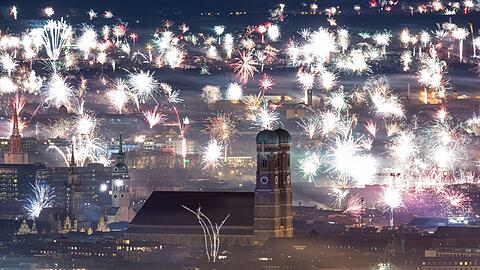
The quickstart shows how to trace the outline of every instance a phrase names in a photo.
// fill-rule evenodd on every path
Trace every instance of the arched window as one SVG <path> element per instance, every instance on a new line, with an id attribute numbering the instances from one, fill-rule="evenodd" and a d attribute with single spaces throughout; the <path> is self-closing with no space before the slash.
<path id="1" fill-rule="evenodd" d="M 267 161 L 264 157 L 264 159 L 262 159 L 262 167 L 266 167 L 267 165 Z"/>

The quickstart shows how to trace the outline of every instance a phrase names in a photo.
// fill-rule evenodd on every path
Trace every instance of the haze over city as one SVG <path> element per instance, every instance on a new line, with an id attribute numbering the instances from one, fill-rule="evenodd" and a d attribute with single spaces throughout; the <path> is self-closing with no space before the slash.
<path id="1" fill-rule="evenodd" d="M 69 1 L 65 0 L 45 1 L 8 0 L 0 3 L 0 246 L 0 269 L 283 269 L 480 269 L 480 189 L 479 177 L 480 124 L 480 31 L 480 1 L 417 0 L 241 1 Z"/>

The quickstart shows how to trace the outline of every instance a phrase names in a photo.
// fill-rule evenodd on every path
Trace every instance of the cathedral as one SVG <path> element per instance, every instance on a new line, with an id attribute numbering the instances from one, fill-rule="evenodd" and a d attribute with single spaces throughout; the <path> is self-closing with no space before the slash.
<path id="1" fill-rule="evenodd" d="M 291 136 L 286 130 L 278 129 L 273 131 L 267 130 L 261 131 L 256 137 L 257 162 L 256 185 L 254 192 L 235 192 L 157 191 L 153 192 L 130 224 L 126 232 L 126 236 L 129 240 L 136 241 L 147 240 L 167 244 L 191 246 L 199 246 L 204 244 L 204 233 L 196 216 L 184 208 L 195 209 L 201 208 L 202 213 L 211 220 L 213 224 L 220 223 L 228 216 L 220 232 L 220 240 L 223 245 L 263 245 L 269 238 L 293 237 L 292 197 L 290 159 Z"/>

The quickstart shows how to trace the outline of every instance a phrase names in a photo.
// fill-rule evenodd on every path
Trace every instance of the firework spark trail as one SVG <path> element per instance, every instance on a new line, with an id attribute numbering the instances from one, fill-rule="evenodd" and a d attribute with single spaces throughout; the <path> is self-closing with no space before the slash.
<path id="1" fill-rule="evenodd" d="M 166 121 L 166 118 L 162 113 L 158 112 L 158 106 L 157 106 L 153 109 L 142 112 L 146 120 L 149 125 L 150 129 L 151 129 L 155 126 L 160 124 Z"/>
<path id="2" fill-rule="evenodd" d="M 271 76 L 264 74 L 261 80 L 260 81 L 260 86 L 263 91 L 266 91 L 272 89 L 272 88 L 275 84 Z"/>
<path id="3" fill-rule="evenodd" d="M 239 57 L 236 62 L 232 64 L 232 68 L 233 67 L 235 72 L 238 79 L 241 83 L 245 84 L 250 80 L 248 79 L 253 78 L 254 74 L 259 71 L 256 67 L 258 64 L 255 60 L 251 51 L 249 52 L 243 51 L 239 51 Z"/>
<path id="4" fill-rule="evenodd" d="M 129 88 L 126 82 L 122 79 L 121 79 L 116 80 L 116 81 L 114 89 L 109 90 L 106 94 L 107 99 L 109 100 L 111 105 L 116 109 L 119 114 L 122 114 L 126 105 L 130 99 L 129 92 Z"/>
<path id="5" fill-rule="evenodd" d="M 86 113 L 84 103 L 92 96 L 100 93 L 111 108 L 120 114 L 126 113 L 131 102 L 144 115 L 151 129 L 165 120 L 158 108 L 170 107 L 182 141 L 181 155 L 186 166 L 186 134 L 190 120 L 180 115 L 181 103 L 180 92 L 168 84 L 158 82 L 150 68 L 163 69 L 197 65 L 202 76 L 207 76 L 220 65 L 231 67 L 238 83 L 233 83 L 222 89 L 212 84 L 203 86 L 200 97 L 212 110 L 224 98 L 243 111 L 229 115 L 220 114 L 212 118 L 206 131 L 212 141 L 205 147 L 202 166 L 211 169 L 221 166 L 227 160 L 227 150 L 236 128 L 231 119 L 246 119 L 257 129 L 272 129 L 280 125 L 280 108 L 288 102 L 269 100 L 266 94 L 275 84 L 268 72 L 281 64 L 294 69 L 302 96 L 294 95 L 294 99 L 303 99 L 304 103 L 320 100 L 322 106 L 300 118 L 297 124 L 306 137 L 306 157 L 298 161 L 303 180 L 312 182 L 326 175 L 336 190 L 330 193 L 338 206 L 347 203 L 347 213 L 355 214 L 356 202 L 345 200 L 350 188 L 383 182 L 376 175 L 395 173 L 395 181 L 386 179 L 387 191 L 376 194 L 380 199 L 390 188 L 406 203 L 408 199 L 419 201 L 431 192 L 435 193 L 433 200 L 448 204 L 446 212 L 463 208 L 463 192 L 454 193 L 449 190 L 450 185 L 476 181 L 462 176 L 474 160 L 467 146 L 477 141 L 474 135 L 480 134 L 480 121 L 476 115 L 464 122 L 443 106 L 429 120 L 424 114 L 408 115 L 405 104 L 385 76 L 371 76 L 365 83 L 352 87 L 344 80 L 346 75 L 354 80 L 377 71 L 387 61 L 398 61 L 406 74 L 415 74 L 423 89 L 419 99 L 425 103 L 444 103 L 450 89 L 455 90 L 448 77 L 449 65 L 458 52 L 460 64 L 471 56 L 476 57 L 480 41 L 473 29 L 450 22 L 439 24 L 436 30 L 425 29 L 404 29 L 394 35 L 387 29 L 372 33 L 335 27 L 337 10 L 330 8 L 324 10 L 331 27 L 299 29 L 290 37 L 282 36 L 285 6 L 277 6 L 268 22 L 228 34 L 224 25 L 212 26 L 208 33 L 195 33 L 184 23 L 173 28 L 174 22 L 168 21 L 149 38 L 143 37 L 123 23 L 105 25 L 97 32 L 93 27 L 82 24 L 76 29 L 65 22 L 49 20 L 45 26 L 17 34 L 2 32 L 0 36 L 0 66 L 4 74 L 0 79 L 0 93 L 4 95 L 20 92 L 36 95 L 43 99 L 37 110 L 64 105 L 80 116 L 70 121 L 58 121 L 47 127 L 45 135 L 71 139 L 80 166 L 94 161 L 107 164 L 106 143 L 99 129 L 100 123 L 93 115 Z M 87 80 L 76 75 L 84 69 L 106 68 L 110 64 L 115 75 L 118 66 L 125 71 L 127 65 L 131 71 L 111 85 L 106 74 L 89 80 L 93 91 L 87 90 Z M 434 1 L 428 8 L 429 12 L 452 14 L 463 8 L 466 13 L 479 9 L 469 0 L 453 8 L 444 6 L 440 1 Z M 107 20 L 114 16 L 109 10 L 100 15 L 91 9 L 84 16 L 91 20 L 101 16 Z M 472 39 L 473 55 L 463 55 L 463 43 L 470 34 Z M 69 148 L 51 146 L 68 164 Z M 251 81 L 260 70 L 259 92 L 253 92 Z M 39 59 L 49 73 L 47 77 L 34 66 Z M 56 11 L 49 7 L 44 10 L 46 17 L 52 17 Z M 392 50 L 401 47 L 399 53 L 386 54 L 391 43 Z M 383 156 L 375 152 L 379 146 L 387 151 Z M 310 9 L 317 14 L 318 4 L 312 4 Z M 367 116 L 356 110 L 366 108 Z M 137 41 L 145 41 L 145 46 L 137 46 Z M 21 100 L 14 104 L 21 110 Z M 412 15 L 420 10 L 412 9 Z"/>
<path id="6" fill-rule="evenodd" d="M 217 223 L 213 224 L 209 218 L 201 211 L 201 207 L 198 207 L 196 211 L 189 208 L 187 206 L 181 205 L 183 208 L 192 213 L 196 216 L 201 227 L 203 231 L 204 236 L 205 250 L 207 257 L 208 261 L 215 263 L 217 259 L 220 246 L 220 231 L 222 227 L 230 216 L 230 214 L 227 215 L 219 225 Z"/>
<path id="7" fill-rule="evenodd" d="M 89 58 L 90 51 L 95 48 L 96 48 L 97 44 L 97 34 L 93 28 L 92 26 L 84 26 L 82 30 L 82 34 L 78 40 L 77 42 L 77 46 L 82 52 L 83 50 L 83 59 L 86 60 Z"/>
<path id="8" fill-rule="evenodd" d="M 414 134 L 411 132 L 403 132 L 394 138 L 393 137 L 392 143 L 390 147 L 390 151 L 397 164 L 403 164 L 408 167 L 408 161 L 412 161 L 415 158 L 418 151 L 418 147 L 416 144 Z"/>
<path id="9" fill-rule="evenodd" d="M 350 192 L 348 188 L 344 188 L 346 187 L 339 185 L 343 183 L 333 182 L 331 187 L 330 190 L 329 194 L 334 200 L 334 204 L 333 202 L 334 207 L 339 208 L 341 208 L 343 204 L 343 202 L 349 193 Z"/>
<path id="10" fill-rule="evenodd" d="M 107 155 L 107 145 L 103 137 L 99 136 L 99 124 L 97 119 L 91 115 L 84 114 L 77 117 L 77 118 L 72 125 L 70 131 L 63 134 L 62 135 L 70 137 L 73 148 L 74 154 L 76 158 L 77 166 L 84 166 L 89 163 L 100 163 L 108 166 L 110 162 Z M 51 144 L 46 150 L 52 150 L 58 153 L 62 158 L 66 166 L 70 165 L 69 158 L 71 155 L 72 147 L 61 148 Z"/>
<path id="11" fill-rule="evenodd" d="M 188 117 L 181 119 L 179 111 L 177 108 L 176 104 L 180 103 L 184 100 L 179 97 L 179 91 L 177 90 L 174 91 L 170 85 L 165 83 L 160 83 L 160 87 L 165 97 L 167 102 L 171 107 L 173 111 L 175 116 L 176 124 L 178 127 L 180 135 L 182 141 L 181 148 L 181 153 L 183 166 L 185 169 L 186 165 L 187 145 L 185 134 L 189 126 L 190 122 Z"/>
<path id="12" fill-rule="evenodd" d="M 315 136 L 316 135 L 321 133 L 322 129 L 322 125 L 321 114 L 317 112 L 313 112 L 313 114 L 312 115 L 305 118 L 300 118 L 300 122 L 296 123 L 302 128 L 304 134 L 306 134 L 311 141 Z"/>
<path id="13" fill-rule="evenodd" d="M 429 57 L 424 57 L 422 60 L 420 69 L 418 71 L 418 80 L 420 84 L 432 90 L 436 91 L 436 95 L 442 98 L 446 96 L 446 89 L 449 82 L 445 77 L 445 74 L 447 66 L 446 62 L 441 60 L 434 56 Z M 427 102 L 426 97 L 425 98 L 425 102 Z"/>
<path id="14" fill-rule="evenodd" d="M 72 106 L 74 95 L 73 90 L 71 86 L 66 79 L 56 72 L 51 75 L 44 89 L 45 98 L 45 102 L 49 104 L 50 106 L 59 107 L 64 104 L 67 108 Z"/>
<path id="15" fill-rule="evenodd" d="M 311 152 L 313 153 L 307 153 L 303 159 L 299 160 L 299 168 L 303 178 L 307 180 L 309 182 L 315 182 L 315 179 L 317 175 L 318 175 L 320 171 L 320 167 L 322 163 L 321 157 L 316 153 Z"/>
<path id="16" fill-rule="evenodd" d="M 467 196 L 461 192 L 453 190 L 444 190 L 442 193 L 443 196 L 446 201 L 450 205 L 453 207 L 457 208 L 461 208 L 465 206 L 465 204 L 468 200 Z"/>
<path id="17" fill-rule="evenodd" d="M 235 83 L 231 83 L 228 87 L 227 89 L 226 96 L 227 99 L 233 102 L 237 102 L 241 100 L 243 95 L 243 90 L 241 86 L 239 84 Z"/>
<path id="18" fill-rule="evenodd" d="M 9 120 L 10 134 L 14 133 L 13 132 L 14 122 L 15 121 L 14 117 L 17 117 L 18 125 L 19 132 L 21 133 L 25 130 L 28 125 L 28 122 L 24 121 L 20 116 L 21 113 L 23 109 L 26 104 L 26 100 L 24 96 L 21 96 L 17 93 L 13 99 L 12 97 L 12 108 L 16 111 L 16 115 L 11 117 Z"/>
<path id="19" fill-rule="evenodd" d="M 151 98 L 153 98 L 158 86 L 158 82 L 153 78 L 154 72 L 147 71 L 146 72 L 142 70 L 135 73 L 129 73 L 127 77 L 127 81 L 129 88 L 131 94 L 138 109 L 140 109 L 140 103 L 145 103 Z"/>
<path id="20" fill-rule="evenodd" d="M 224 145 L 215 139 L 212 139 L 202 150 L 202 158 L 203 170 L 212 170 L 216 169 L 222 165 L 221 161 L 224 161 Z"/>
<path id="21" fill-rule="evenodd" d="M 459 41 L 459 61 L 462 62 L 463 62 L 463 45 L 464 41 L 469 34 L 467 30 L 464 28 L 460 28 L 456 27 L 451 33 L 454 38 Z"/>
<path id="22" fill-rule="evenodd" d="M 373 35 L 373 39 L 377 45 L 382 47 L 382 55 L 386 55 L 386 49 L 389 44 L 390 44 L 392 35 L 391 34 L 389 31 L 383 31 L 385 32 L 381 33 L 378 32 Z"/>
<path id="23" fill-rule="evenodd" d="M 237 131 L 235 122 L 230 114 L 220 114 L 210 119 L 209 123 L 205 130 L 205 132 L 209 134 L 211 138 L 221 141 L 223 144 L 228 145 L 235 135 L 236 135 Z"/>
<path id="24" fill-rule="evenodd" d="M 370 120 L 365 124 L 365 128 L 372 137 L 375 137 L 377 132 L 378 132 L 378 127 L 377 129 L 376 123 Z"/>
<path id="25" fill-rule="evenodd" d="M 382 198 L 382 202 L 386 208 L 390 211 L 390 227 L 393 227 L 394 223 L 394 211 L 402 207 L 403 207 L 403 203 L 401 190 L 398 189 L 394 187 L 388 186 L 390 187 L 385 188 L 384 191 Z"/>
<path id="26" fill-rule="evenodd" d="M 412 55 L 410 51 L 404 51 L 401 55 L 400 60 L 403 66 L 403 71 L 407 72 L 410 68 L 410 64 L 412 63 L 413 59 L 412 60 Z"/>
<path id="27" fill-rule="evenodd" d="M 14 72 L 18 65 L 18 63 L 11 54 L 4 54 L 0 56 L 0 63 L 3 70 L 7 72 L 9 78 L 10 77 L 11 77 L 13 70 Z"/>
<path id="28" fill-rule="evenodd" d="M 350 197 L 347 201 L 344 213 L 349 214 L 356 217 L 360 217 L 363 213 L 364 209 L 364 205 L 362 201 L 362 198 L 357 194 L 355 195 Z"/>
<path id="29" fill-rule="evenodd" d="M 404 110 L 402 105 L 397 97 L 393 95 L 390 85 L 390 83 L 386 77 L 382 76 L 376 76 L 378 77 L 373 77 L 367 80 L 363 86 L 364 90 L 368 92 L 372 103 L 374 108 L 373 109 L 376 113 L 384 118 L 393 117 L 400 118 L 404 116 Z"/>
<path id="30" fill-rule="evenodd" d="M 72 31 L 71 27 L 62 20 L 58 21 L 49 20 L 45 26 L 43 27 L 43 31 L 42 40 L 48 56 L 50 60 L 59 60 L 60 55 L 70 36 Z"/>
<path id="31" fill-rule="evenodd" d="M 50 186 L 50 185 L 43 181 L 35 181 L 33 184 L 29 183 L 32 190 L 32 194 L 27 198 L 24 205 L 24 209 L 26 210 L 27 214 L 30 219 L 35 219 L 39 217 L 43 209 L 52 207 L 55 197 L 55 192 L 54 188 Z"/>
<path id="32" fill-rule="evenodd" d="M 255 115 L 255 120 L 253 124 L 255 126 L 259 129 L 261 130 L 268 129 L 273 129 L 281 124 L 279 116 L 279 114 L 274 107 L 270 107 L 265 101 L 263 104 L 258 110 Z"/>
<path id="33" fill-rule="evenodd" d="M 74 124 L 74 122 L 68 119 L 59 119 L 54 122 L 48 126 L 46 128 L 46 134 L 52 138 L 60 138 L 67 139 L 70 135 L 72 131 Z"/>
<path id="34" fill-rule="evenodd" d="M 376 173 L 378 164 L 374 157 L 363 150 L 362 143 L 363 138 L 356 138 L 349 136 L 345 138 L 339 137 L 335 138 L 335 142 L 328 155 L 331 161 L 331 167 L 329 170 L 338 174 L 339 178 L 344 179 L 344 181 L 354 181 L 359 185 L 363 185 L 368 183 L 368 181 L 372 181 Z"/>

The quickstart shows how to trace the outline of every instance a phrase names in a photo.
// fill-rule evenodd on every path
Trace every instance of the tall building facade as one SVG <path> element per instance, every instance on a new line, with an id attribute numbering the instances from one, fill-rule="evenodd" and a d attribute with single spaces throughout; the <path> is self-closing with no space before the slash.
<path id="1" fill-rule="evenodd" d="M 4 154 L 4 164 L 28 164 L 28 155 L 23 149 L 22 140 L 19 129 L 18 120 L 18 115 L 16 106 L 14 106 L 13 115 L 12 114 L 13 126 L 12 133 L 10 137 L 8 149 Z"/>
<path id="2" fill-rule="evenodd" d="M 33 195 L 33 190 L 31 184 L 35 183 L 36 178 L 39 171 L 45 170 L 45 165 L 37 163 L 35 164 L 0 164 L 0 206 L 0 218 L 18 218 L 24 216 L 25 212 L 23 205 L 28 197 Z"/>
<path id="3" fill-rule="evenodd" d="M 54 218 L 60 219 L 63 224 L 68 213 L 68 215 L 73 229 L 75 219 L 76 217 L 78 225 L 76 229 L 80 230 L 89 228 L 89 223 L 98 221 L 100 216 L 105 215 L 105 209 L 111 205 L 111 201 L 110 190 L 106 187 L 110 185 L 112 174 L 112 169 L 101 164 L 95 163 L 90 163 L 85 166 L 53 167 L 38 169 L 35 180 L 44 181 L 54 188 L 55 198 L 51 208 L 41 214 L 41 219 L 48 219 L 51 214 Z M 75 209 L 73 205 L 78 205 L 79 209 L 75 211 L 77 216 L 74 218 L 72 211 L 66 209 Z M 71 183 L 80 183 L 80 185 L 71 185 Z M 76 200 L 70 200 L 75 196 Z M 77 202 L 72 205 L 74 201 Z"/>
<path id="4" fill-rule="evenodd" d="M 291 138 L 289 133 L 281 128 L 274 131 L 268 130 L 261 131 L 257 136 L 257 167 L 255 197 L 254 222 L 254 242 L 259 244 L 263 243 L 270 238 L 279 237 L 293 237 L 293 231 L 292 198 L 290 160 L 290 152 Z"/>
<path id="5" fill-rule="evenodd" d="M 68 169 L 67 180 L 65 183 L 66 188 L 65 191 L 66 191 L 65 198 L 66 198 L 65 203 L 66 214 L 72 219 L 74 229 L 77 229 L 77 222 L 83 222 L 84 220 L 82 213 L 82 200 L 81 185 L 74 154 L 74 149 L 72 144 L 71 157 Z"/>
<path id="6" fill-rule="evenodd" d="M 116 163 L 114 167 L 113 166 L 111 185 L 111 197 L 112 203 L 111 207 L 107 211 L 107 215 L 108 223 L 123 222 L 123 221 L 130 222 L 133 218 L 135 214 L 132 207 L 131 203 L 131 199 L 129 187 L 130 183 L 130 179 L 127 166 L 125 162 L 125 154 L 123 151 L 123 145 L 122 136 L 120 133 L 119 145 L 119 149 L 116 155 Z"/>

